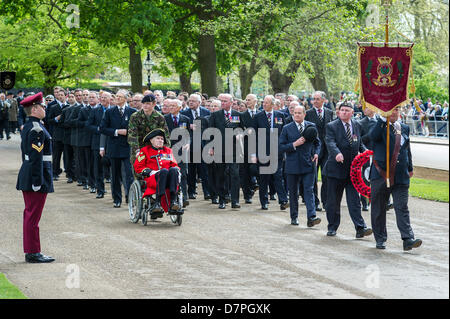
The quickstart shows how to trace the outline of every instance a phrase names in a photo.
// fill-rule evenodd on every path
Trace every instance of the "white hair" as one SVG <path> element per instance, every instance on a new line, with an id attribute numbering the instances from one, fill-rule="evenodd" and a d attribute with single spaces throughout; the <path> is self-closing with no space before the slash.
<path id="1" fill-rule="evenodd" d="M 200 95 L 195 93 L 193 94 L 191 94 L 189 98 L 193 97 L 198 100 L 199 103 L 203 102 L 202 101 L 202 99 Z"/>

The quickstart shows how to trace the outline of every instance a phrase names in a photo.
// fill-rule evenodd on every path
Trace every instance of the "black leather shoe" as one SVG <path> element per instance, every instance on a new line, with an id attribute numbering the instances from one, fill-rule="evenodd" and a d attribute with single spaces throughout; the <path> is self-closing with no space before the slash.
<path id="1" fill-rule="evenodd" d="M 183 203 L 183 208 L 187 207 L 188 205 L 189 207 L 189 203 L 190 204 L 188 200 L 184 200 Z"/>
<path id="2" fill-rule="evenodd" d="M 67 181 L 67 183 L 73 183 L 73 179 L 72 178 L 68 178 Z"/>
<path id="3" fill-rule="evenodd" d="M 422 242 L 422 240 L 420 239 L 408 239 L 403 241 L 403 250 L 406 251 L 412 250 L 412 248 L 417 248 L 421 246 Z"/>
<path id="4" fill-rule="evenodd" d="M 277 200 L 276 199 L 275 195 L 270 195 L 270 198 L 269 199 L 273 201 Z"/>
<path id="5" fill-rule="evenodd" d="M 246 199 L 245 202 L 245 204 L 252 204 L 252 200 L 250 199 Z"/>
<path id="6" fill-rule="evenodd" d="M 78 186 L 84 186 L 82 182 L 78 182 L 77 185 Z"/>
<path id="7" fill-rule="evenodd" d="M 373 232 L 371 228 L 365 228 L 357 230 L 356 234 L 356 238 L 363 238 L 363 237 L 371 235 Z"/>
<path id="8" fill-rule="evenodd" d="M 237 209 L 241 208 L 240 204 L 236 203 L 232 203 L 232 206 L 230 207 Z"/>
<path id="9" fill-rule="evenodd" d="M 291 219 L 291 225 L 293 225 L 298 226 L 299 224 L 298 218 L 293 218 L 295 219 Z"/>
<path id="10" fill-rule="evenodd" d="M 106 178 L 108 179 L 105 179 L 105 183 L 111 183 L 111 179 L 110 178 Z"/>
<path id="11" fill-rule="evenodd" d="M 99 195 L 98 193 L 96 197 L 97 199 L 104 198 L 104 194 L 102 193 L 99 193 Z"/>
<path id="12" fill-rule="evenodd" d="M 393 208 L 394 207 L 392 202 L 389 202 L 386 207 L 386 209 L 387 211 Z"/>
<path id="13" fill-rule="evenodd" d="M 322 211 L 322 208 L 319 203 L 317 206 L 316 204 L 316 211 L 320 211 L 318 212 Z"/>
<path id="14" fill-rule="evenodd" d="M 261 207 L 262 210 L 268 210 L 268 204 L 263 204 Z"/>
<path id="15" fill-rule="evenodd" d="M 121 207 L 121 203 L 120 202 L 116 202 L 115 204 L 114 202 L 114 208 L 120 208 Z"/>
<path id="16" fill-rule="evenodd" d="M 231 200 L 230 196 L 225 196 L 224 200 L 225 202 L 225 204 L 227 204 L 231 202 Z"/>
<path id="17" fill-rule="evenodd" d="M 204 195 L 204 200 L 210 200 L 212 198 L 211 195 L 206 195 L 205 197 Z"/>
<path id="18" fill-rule="evenodd" d="M 308 219 L 307 223 L 307 227 L 313 227 L 315 225 L 320 224 L 321 220 L 320 218 L 316 217 Z"/>
<path id="19" fill-rule="evenodd" d="M 196 199 L 196 195 L 192 194 L 188 195 L 189 199 Z"/>
<path id="20" fill-rule="evenodd" d="M 43 255 L 40 253 L 29 253 L 25 254 L 25 261 L 29 263 L 46 263 L 53 262 L 55 259 L 51 257 Z"/>
<path id="21" fill-rule="evenodd" d="M 336 236 L 336 231 L 328 231 L 326 235 L 331 237 Z"/>
<path id="22" fill-rule="evenodd" d="M 385 242 L 377 242 L 376 244 L 376 248 L 379 249 L 386 249 L 386 245 Z"/>
<path id="23" fill-rule="evenodd" d="M 162 211 L 160 212 L 156 212 L 154 211 L 150 213 L 150 216 L 152 220 L 154 220 L 158 218 L 162 218 L 163 217 L 163 213 Z"/>
<path id="24" fill-rule="evenodd" d="M 83 190 L 89 190 L 89 186 L 87 185 L 83 185 Z"/>
<path id="25" fill-rule="evenodd" d="M 90 191 L 90 193 L 96 193 L 96 188 L 92 188 L 91 186 Z"/>
<path id="26" fill-rule="evenodd" d="M 284 202 L 280 204 L 280 209 L 282 210 L 286 210 L 289 206 L 289 202 Z"/>
<path id="27" fill-rule="evenodd" d="M 226 208 L 226 204 L 224 203 L 220 203 L 218 208 L 221 209 L 225 209 Z"/>
<path id="28" fill-rule="evenodd" d="M 212 200 L 212 204 L 219 204 L 219 200 L 217 198 L 213 198 Z"/>
<path id="29" fill-rule="evenodd" d="M 53 181 L 58 181 L 59 179 L 59 177 L 57 176 L 53 176 Z"/>
<path id="30" fill-rule="evenodd" d="M 367 206 L 363 206 L 362 209 L 362 211 L 369 211 L 368 207 Z"/>

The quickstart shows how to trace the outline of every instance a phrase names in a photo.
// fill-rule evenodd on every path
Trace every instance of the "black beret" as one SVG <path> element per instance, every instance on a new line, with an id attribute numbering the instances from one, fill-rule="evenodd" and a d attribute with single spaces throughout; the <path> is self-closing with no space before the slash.
<path id="1" fill-rule="evenodd" d="M 157 99 L 156 98 L 153 94 L 147 94 L 149 95 L 145 95 L 141 102 L 144 103 L 149 102 L 153 102 Z"/>
<path id="2" fill-rule="evenodd" d="M 315 126 L 309 126 L 307 127 L 306 127 L 302 135 L 305 139 L 307 142 L 311 142 L 315 140 L 317 138 L 318 134 L 318 132 Z"/>
<path id="3" fill-rule="evenodd" d="M 166 139 L 164 130 L 160 128 L 158 128 L 153 130 L 144 137 L 143 142 L 145 143 L 150 142 L 151 139 L 157 136 L 162 136 L 164 139 L 164 143 L 166 143 Z"/>

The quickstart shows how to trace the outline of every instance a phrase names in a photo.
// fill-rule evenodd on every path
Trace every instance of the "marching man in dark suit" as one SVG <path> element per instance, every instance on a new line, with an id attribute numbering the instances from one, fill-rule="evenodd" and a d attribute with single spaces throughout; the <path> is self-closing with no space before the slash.
<path id="1" fill-rule="evenodd" d="M 306 111 L 306 115 L 305 120 L 311 122 L 315 124 L 319 134 L 319 138 L 321 142 L 322 147 L 320 152 L 318 161 L 317 170 L 318 170 L 320 166 L 321 172 L 321 177 L 322 185 L 320 191 L 320 199 L 319 201 L 318 190 L 318 178 L 316 173 L 314 189 L 316 209 L 318 211 L 322 211 L 322 207 L 320 207 L 320 201 L 321 199 L 323 206 L 327 205 L 326 204 L 327 194 L 327 178 L 324 174 L 324 167 L 326 162 L 328 158 L 328 154 L 327 149 L 325 145 L 325 129 L 327 124 L 333 120 L 333 111 L 323 106 L 326 100 L 326 96 L 324 92 L 320 91 L 316 91 L 313 95 L 313 107 Z"/>
<path id="2" fill-rule="evenodd" d="M 122 166 L 125 172 L 125 180 L 122 181 L 125 191 L 126 200 L 128 201 L 128 191 L 130 186 L 133 182 L 133 175 L 130 160 L 130 147 L 127 139 L 128 129 L 128 125 L 131 115 L 137 111 L 126 104 L 128 93 L 124 90 L 119 90 L 116 96 L 118 101 L 117 106 L 111 107 L 106 110 L 100 126 L 100 132 L 108 137 L 106 144 L 106 154 L 111 160 L 112 178 L 112 182 L 111 186 L 114 204 L 114 208 L 120 208 L 122 201 L 122 191 L 121 187 L 122 173 Z"/>
<path id="3" fill-rule="evenodd" d="M 413 175 L 413 169 L 410 145 L 409 132 L 409 126 L 402 124 L 399 120 L 400 110 L 396 107 L 389 118 L 391 130 L 390 131 L 390 171 L 389 173 L 390 187 L 387 189 L 386 180 L 386 142 L 387 126 L 385 118 L 380 117 L 375 125 L 372 129 L 369 134 L 373 144 L 374 158 L 370 173 L 372 202 L 371 213 L 372 225 L 376 242 L 376 248 L 381 249 L 385 249 L 385 243 L 387 239 L 386 220 L 386 203 L 391 193 L 393 197 L 393 201 L 397 224 L 399 230 L 403 241 L 403 249 L 407 251 L 418 247 L 422 244 L 422 240 L 418 239 L 414 239 L 414 234 L 410 224 L 410 220 L 408 206 L 408 194 L 410 179 Z"/>
<path id="4" fill-rule="evenodd" d="M 170 114 L 164 115 L 165 119 L 170 135 L 174 129 L 180 129 L 185 130 L 189 135 L 190 125 L 190 121 L 188 117 L 179 113 L 182 106 L 182 102 L 177 99 L 170 99 L 169 102 Z M 187 187 L 187 158 L 183 158 L 178 164 L 181 174 L 181 180 L 180 185 L 183 195 L 183 207 L 189 206 Z M 189 157 L 190 138 L 185 142 L 180 134 L 177 139 L 170 140 L 172 147 L 178 143 L 184 143 L 183 147 L 179 149 L 178 155 L 182 155 L 184 149 Z"/>
<path id="5" fill-rule="evenodd" d="M 217 163 L 217 179 L 220 183 L 215 185 L 219 196 L 219 209 L 225 209 L 226 205 L 226 198 L 229 192 L 231 195 L 232 208 L 240 208 L 239 200 L 240 194 L 239 192 L 240 188 L 239 165 L 236 160 L 237 154 L 235 154 L 237 140 L 235 136 L 233 139 L 232 148 L 225 143 L 226 139 L 226 132 L 230 129 L 240 128 L 244 129 L 241 119 L 241 113 L 232 109 L 232 96 L 229 94 L 220 94 L 219 99 L 221 103 L 222 110 L 212 113 L 209 119 L 209 127 L 220 129 L 222 140 L 222 154 L 221 163 Z M 218 152 L 217 149 L 212 152 Z M 228 172 L 228 177 L 226 172 Z"/>
<path id="6" fill-rule="evenodd" d="M 22 191 L 25 204 L 23 219 L 23 243 L 26 262 L 35 263 L 46 263 L 54 261 L 53 258 L 41 254 L 39 231 L 39 223 L 46 200 L 47 194 L 53 192 L 52 163 L 52 143 L 50 135 L 40 121 L 45 118 L 45 104 L 43 104 L 43 96 L 41 92 L 23 100 L 21 103 L 29 119 L 25 124 L 21 133 L 22 137 L 21 148 L 23 162 L 19 172 L 16 189 Z"/>
<path id="7" fill-rule="evenodd" d="M 303 193 L 307 209 L 307 226 L 311 227 L 321 222 L 321 219 L 316 217 L 315 202 L 313 191 L 316 167 L 320 151 L 320 142 L 315 124 L 304 120 L 306 114 L 304 106 L 299 105 L 294 108 L 294 121 L 284 126 L 280 138 L 280 151 L 286 152 L 286 159 L 285 172 L 287 175 L 287 181 L 290 198 L 290 212 L 292 225 L 298 225 L 298 195 L 299 183 L 302 182 L 303 188 Z"/>
<path id="8" fill-rule="evenodd" d="M 258 156 L 263 156 L 270 157 L 271 137 L 274 137 L 278 146 L 279 140 L 279 136 L 285 123 L 285 119 L 282 112 L 274 110 L 275 98 L 271 95 L 267 95 L 264 99 L 263 106 L 263 110 L 255 115 L 254 120 L 254 127 L 256 131 L 258 144 L 261 142 L 266 144 L 265 154 L 260 154 L 258 150 Z M 285 210 L 289 205 L 288 199 L 284 185 L 282 173 L 283 152 L 279 151 L 277 157 L 278 162 L 274 164 L 278 167 L 277 168 L 274 174 L 260 174 L 259 196 L 262 210 L 268 210 L 268 189 L 271 176 L 274 178 L 275 189 L 278 195 L 281 210 Z M 268 166 L 268 164 L 262 163 L 261 158 L 257 158 L 255 153 L 253 156 L 253 162 L 259 162 L 260 166 Z M 265 132 L 265 141 L 259 141 L 259 129 L 263 129 Z"/>
<path id="9" fill-rule="evenodd" d="M 340 223 L 340 207 L 344 189 L 346 194 L 347 205 L 349 210 L 350 216 L 356 228 L 356 238 L 360 238 L 372 234 L 372 230 L 366 227 L 364 220 L 361 215 L 361 205 L 358 193 L 351 182 L 350 175 L 351 163 L 358 153 L 367 150 L 361 141 L 361 136 L 359 124 L 352 119 L 353 113 L 353 107 L 344 102 L 337 107 L 338 113 L 338 119 L 331 122 L 326 125 L 326 135 L 325 140 L 329 155 L 324 169 L 324 173 L 327 177 L 328 186 L 327 191 L 327 199 L 326 210 L 328 222 L 328 231 L 327 236 L 335 236 Z"/>

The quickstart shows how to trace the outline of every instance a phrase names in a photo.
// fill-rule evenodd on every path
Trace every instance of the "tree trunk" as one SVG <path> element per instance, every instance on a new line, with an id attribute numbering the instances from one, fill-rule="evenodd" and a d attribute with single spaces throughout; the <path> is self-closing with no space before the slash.
<path id="1" fill-rule="evenodd" d="M 131 79 L 131 91 L 135 93 L 142 93 L 143 89 L 143 85 L 142 84 L 143 80 L 142 75 L 142 66 L 141 55 L 139 51 L 136 51 L 136 43 L 132 42 L 129 46 L 129 71 Z"/>
<path id="2" fill-rule="evenodd" d="M 57 85 L 57 81 L 56 72 L 58 68 L 58 66 L 53 64 L 48 64 L 48 63 L 44 61 L 40 66 L 42 71 L 44 75 L 44 81 L 43 85 L 44 93 L 43 91 L 44 96 L 51 94 L 53 94 L 53 88 Z"/>
<path id="3" fill-rule="evenodd" d="M 313 60 L 312 64 L 314 72 L 314 76 L 309 76 L 309 79 L 315 91 L 323 91 L 328 97 L 329 95 L 328 87 L 324 70 L 320 62 L 314 61 Z"/>
<path id="4" fill-rule="evenodd" d="M 248 68 L 246 64 L 242 64 L 239 70 L 239 74 L 242 98 L 244 98 L 249 94 L 251 93 L 251 87 L 253 83 L 253 79 L 256 74 L 260 71 L 263 65 L 263 63 L 258 63 L 256 62 L 257 58 L 258 57 L 254 56 Z"/>
<path id="5" fill-rule="evenodd" d="M 191 77 L 192 73 L 188 74 L 186 73 L 182 73 L 179 75 L 180 87 L 182 92 L 188 92 L 189 94 L 193 93 L 193 91 L 191 83 Z"/>
<path id="6" fill-rule="evenodd" d="M 217 78 L 216 71 L 217 67 L 216 63 L 216 57 L 215 40 L 214 35 L 200 35 L 198 44 L 199 46 L 198 60 L 201 79 L 201 84 L 202 92 L 206 93 L 210 96 L 217 96 Z"/>
<path id="7" fill-rule="evenodd" d="M 293 54 L 286 69 L 283 74 L 279 69 L 275 67 L 275 63 L 271 61 L 265 61 L 269 68 L 269 77 L 272 87 L 273 93 L 282 93 L 289 94 L 289 89 L 292 84 L 295 80 L 296 74 L 301 64 L 299 56 Z"/>

